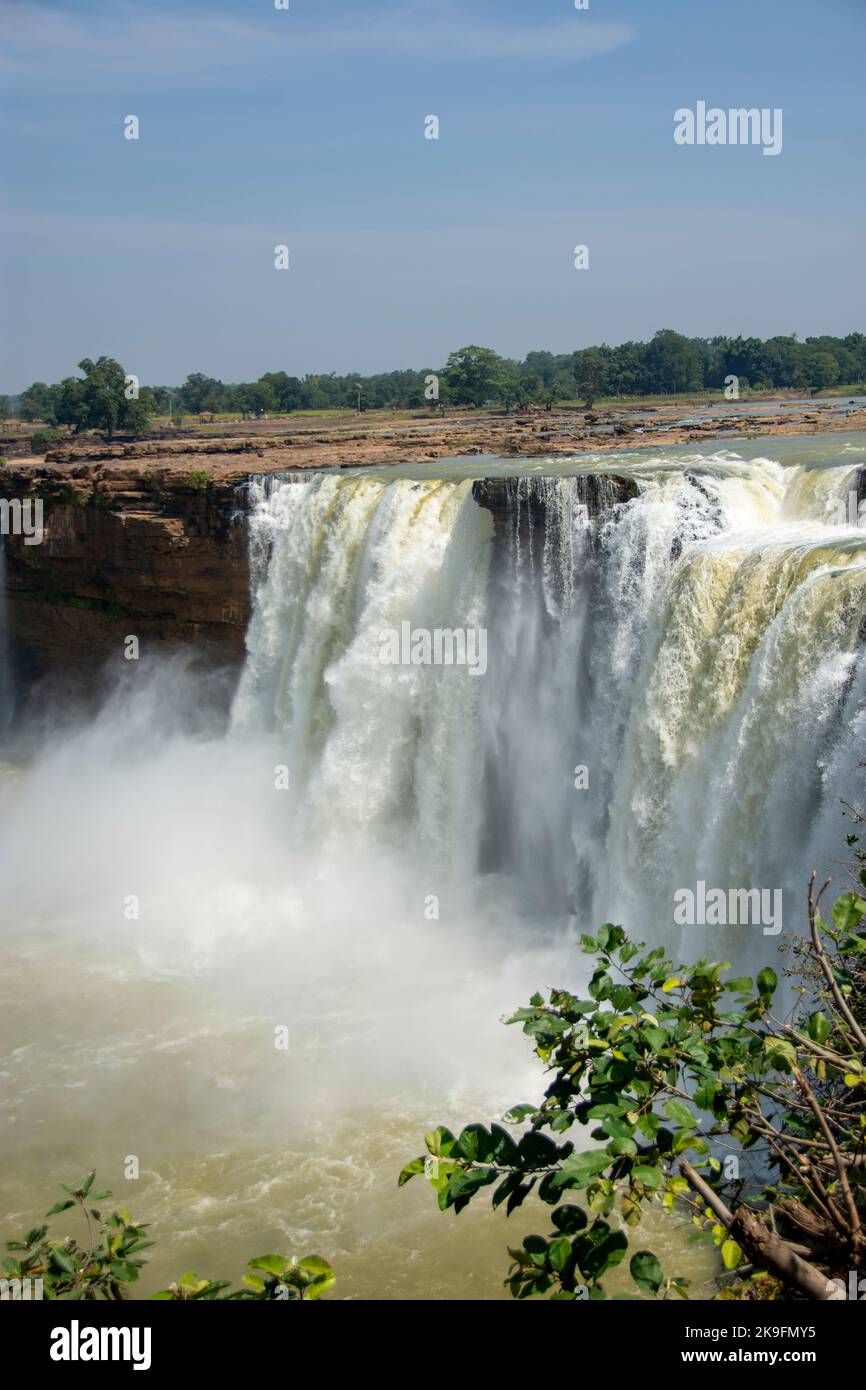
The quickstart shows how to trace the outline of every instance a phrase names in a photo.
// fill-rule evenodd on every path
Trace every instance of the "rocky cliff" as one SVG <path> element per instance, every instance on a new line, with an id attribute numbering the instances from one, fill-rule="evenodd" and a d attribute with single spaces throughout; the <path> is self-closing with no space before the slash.
<path id="1" fill-rule="evenodd" d="M 272 422 L 199 431 L 187 438 L 148 438 L 132 441 L 72 438 L 46 458 L 12 458 L 0 471 L 0 498 L 41 500 L 45 535 L 40 545 L 26 545 L 24 536 L 9 534 L 5 546 L 7 614 L 12 660 L 18 681 L 28 686 L 48 674 L 71 686 L 93 687 L 107 661 L 122 656 L 125 637 L 137 636 L 141 651 L 189 648 L 214 664 L 236 666 L 243 654 L 250 603 L 245 512 L 251 474 L 422 462 L 464 454 L 540 457 L 574 454 L 598 417 L 546 412 L 541 417 L 379 421 L 361 429 L 353 422 L 328 428 Z M 635 443 L 669 444 L 711 438 L 728 422 L 718 411 L 694 428 L 669 408 L 654 411 L 654 424 L 621 410 L 604 417 L 611 437 L 591 440 L 593 454 L 622 446 L 622 434 L 633 433 Z M 866 428 L 866 411 L 842 416 L 828 406 L 817 414 L 765 417 L 750 425 L 750 434 Z M 502 529 L 518 501 L 516 480 L 499 478 L 475 484 L 475 501 L 493 511 L 495 528 Z M 633 495 L 634 484 L 611 473 L 585 476 L 581 484 L 590 513 Z M 544 505 L 543 489 L 532 489 L 532 514 Z"/>
<path id="2" fill-rule="evenodd" d="M 165 649 L 194 643 L 200 654 L 218 664 L 236 663 L 242 655 L 249 610 L 249 580 L 243 510 L 246 487 L 235 480 L 213 483 L 204 476 L 157 467 L 124 467 L 115 463 L 109 470 L 96 463 L 75 467 L 5 468 L 2 488 L 5 497 L 42 501 L 43 533 L 41 544 L 25 544 L 25 536 L 10 534 L 6 542 L 7 618 L 13 668 L 26 686 L 48 673 L 75 688 L 93 686 L 109 658 L 122 656 L 125 637 L 137 636 L 142 656 L 157 645 Z"/>

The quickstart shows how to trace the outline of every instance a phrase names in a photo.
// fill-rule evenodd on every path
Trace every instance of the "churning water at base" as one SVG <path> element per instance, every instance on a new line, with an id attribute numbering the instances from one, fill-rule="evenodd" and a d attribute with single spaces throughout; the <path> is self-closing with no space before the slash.
<path id="1" fill-rule="evenodd" d="M 765 963 L 777 948 L 759 929 L 676 929 L 672 893 L 696 884 L 784 889 L 785 926 L 800 928 L 803 879 L 843 855 L 842 799 L 862 804 L 866 666 L 862 658 L 866 533 L 837 515 L 866 458 L 862 436 L 816 441 L 776 441 L 773 459 L 734 453 L 605 455 L 558 464 L 491 466 L 492 484 L 477 489 L 469 465 L 255 483 L 250 533 L 255 603 L 245 662 L 226 731 L 200 678 L 181 663 L 138 664 L 92 723 L 51 741 L 21 774 L 0 784 L 2 1115 L 3 1234 L 27 1228 L 54 1199 L 54 1185 L 93 1166 L 126 1206 L 153 1224 L 158 1247 L 147 1290 L 188 1268 L 237 1279 L 246 1258 L 273 1249 L 331 1257 L 347 1297 L 497 1297 L 512 1235 L 500 1211 L 442 1217 L 422 1186 L 396 1191 L 396 1173 L 431 1123 L 497 1117 L 510 1103 L 537 1098 L 545 1082 L 522 1037 L 498 1019 L 535 989 L 580 982 L 576 932 L 610 918 L 671 949 Z M 487 668 L 383 664 L 383 631 L 485 628 Z M 122 1178 L 127 1156 L 139 1158 L 141 1181 Z M 273 1046 L 284 1026 L 289 1051 Z"/>

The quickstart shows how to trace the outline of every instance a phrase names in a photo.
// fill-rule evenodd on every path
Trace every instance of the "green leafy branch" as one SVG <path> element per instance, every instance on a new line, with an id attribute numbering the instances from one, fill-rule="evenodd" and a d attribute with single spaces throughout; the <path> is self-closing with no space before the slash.
<path id="1" fill-rule="evenodd" d="M 6 1241 L 7 1256 L 0 1263 L 4 1280 L 41 1280 L 43 1297 L 50 1300 L 129 1299 L 129 1287 L 138 1281 L 145 1262 L 142 1254 L 154 1244 L 146 1238 L 147 1227 L 133 1220 L 125 1209 L 104 1216 L 92 1203 L 111 1197 L 111 1191 L 94 1192 L 95 1171 L 91 1172 L 75 1187 L 60 1184 L 67 1196 L 46 1212 L 46 1219 L 77 1208 L 84 1216 L 88 1239 L 84 1245 L 71 1235 L 61 1239 L 50 1237 L 47 1223 L 28 1231 L 21 1240 Z M 243 1287 L 234 1289 L 229 1281 L 207 1281 L 190 1272 L 151 1297 L 161 1301 L 207 1301 L 216 1299 L 254 1301 L 318 1300 L 335 1286 L 335 1273 L 322 1257 L 310 1256 L 297 1260 L 269 1254 L 251 1261 L 243 1278 Z"/>
<path id="2" fill-rule="evenodd" d="M 627 1231 L 639 1224 L 646 1206 L 691 1209 L 696 1226 L 718 1244 L 725 1272 L 736 1276 L 741 1297 L 760 1284 L 815 1298 L 838 1297 L 831 1280 L 863 1262 L 866 1067 L 864 1063 L 864 917 L 866 902 L 856 891 L 843 894 L 834 904 L 831 924 L 821 920 L 813 875 L 808 892 L 809 936 L 798 957 L 800 1003 L 790 1021 L 773 1019 L 771 1008 L 779 979 L 769 966 L 752 977 L 729 977 L 730 964 L 702 959 L 690 966 L 674 965 L 661 947 L 649 950 L 609 923 L 580 943 L 595 962 L 585 998 L 554 988 L 546 1002 L 539 993 L 513 1015 L 552 1077 L 541 1105 L 516 1105 L 503 1119 L 508 1126 L 529 1126 L 517 1137 L 500 1125 L 470 1124 L 456 1137 L 442 1125 L 426 1136 L 427 1152 L 402 1169 L 400 1185 L 423 1173 L 433 1185 L 440 1209 L 461 1212 L 485 1187 L 510 1216 L 533 1194 L 551 1209 L 551 1230 L 510 1249 L 508 1284 L 514 1297 L 604 1298 L 603 1276 L 624 1260 L 629 1244 Z M 629 1268 L 640 1294 L 689 1296 L 686 1279 L 665 1277 L 652 1251 L 634 1253 Z M 759 1185 L 749 1194 L 738 1171 L 746 1156 Z M 560 1138 L 576 1126 L 587 1128 L 594 1146 Z"/>

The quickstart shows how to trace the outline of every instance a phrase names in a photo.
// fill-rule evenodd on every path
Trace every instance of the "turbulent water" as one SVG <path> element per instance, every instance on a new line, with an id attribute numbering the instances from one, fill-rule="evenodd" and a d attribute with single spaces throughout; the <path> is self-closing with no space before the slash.
<path id="1" fill-rule="evenodd" d="M 184 1268 L 235 1276 L 249 1254 L 315 1249 L 333 1259 L 348 1297 L 498 1297 L 508 1231 L 499 1215 L 440 1216 L 422 1188 L 396 1193 L 395 1174 L 432 1120 L 494 1119 L 510 1103 L 536 1097 L 544 1083 L 520 1036 L 497 1020 L 536 987 L 579 982 L 576 932 L 603 920 L 623 920 L 637 933 L 694 956 L 707 946 L 750 965 L 777 950 L 760 927 L 675 927 L 673 893 L 691 885 L 782 890 L 785 928 L 800 929 L 804 877 L 843 856 L 842 800 L 861 805 L 866 707 L 866 530 L 855 523 L 866 439 L 840 435 L 702 455 L 680 449 L 522 465 L 470 463 L 254 483 L 249 524 L 255 607 L 227 730 L 217 716 L 219 689 L 176 662 L 129 671 L 97 719 L 46 742 L 2 787 L 3 976 L 2 1214 L 25 1227 L 53 1200 L 51 1184 L 94 1164 L 129 1206 L 154 1219 L 159 1245 L 149 1287 Z M 384 632 L 485 631 L 487 668 L 383 662 Z M 595 473 L 632 480 L 632 498 L 586 481 Z M 503 481 L 492 511 L 472 483 L 481 474 Z M 139 1183 L 122 1179 L 129 1154 L 142 1163 Z M 273 1046 L 277 1027 L 289 1029 L 289 1051 Z"/>

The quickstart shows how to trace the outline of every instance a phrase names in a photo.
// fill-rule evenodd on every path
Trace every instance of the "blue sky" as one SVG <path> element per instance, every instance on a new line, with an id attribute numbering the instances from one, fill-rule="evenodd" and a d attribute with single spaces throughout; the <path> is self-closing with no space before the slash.
<path id="1" fill-rule="evenodd" d="M 660 326 L 692 333 L 842 333 L 866 327 L 863 263 L 866 5 L 858 0 L 592 0 L 588 12 L 575 11 L 573 0 L 295 0 L 282 12 L 269 0 L 84 0 L 59 4 L 0 0 L 0 111 L 4 152 L 0 286 L 5 323 L 0 390 L 72 374 L 80 357 L 109 353 L 147 382 L 173 384 L 196 369 L 229 381 L 253 379 L 266 370 L 363 372 L 440 364 L 451 349 L 477 341 L 512 356 L 650 336 Z M 701 99 L 711 105 L 783 108 L 784 146 L 776 159 L 752 147 L 678 147 L 672 113 Z M 291 270 L 272 267 L 277 243 L 291 247 Z M 574 271 L 573 247 L 590 246 L 590 270 Z M 140 141 L 123 139 L 123 119 L 140 117 Z M 424 117 L 440 119 L 440 140 L 424 140 Z"/>

